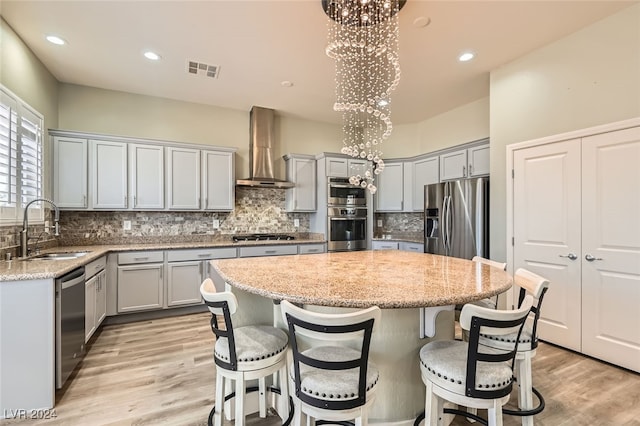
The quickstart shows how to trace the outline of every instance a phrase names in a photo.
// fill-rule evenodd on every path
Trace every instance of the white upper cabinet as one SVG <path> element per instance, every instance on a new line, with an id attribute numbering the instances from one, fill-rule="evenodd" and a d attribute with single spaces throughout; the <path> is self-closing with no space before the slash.
<path id="1" fill-rule="evenodd" d="M 403 188 L 404 184 L 403 163 L 399 162 L 397 163 L 385 163 L 384 171 L 378 175 L 375 180 L 378 189 L 375 195 L 375 211 L 383 212 L 384 211 L 403 211 L 404 203 Z"/>
<path id="2" fill-rule="evenodd" d="M 337 157 L 326 157 L 326 177 L 349 177 L 353 175 L 364 175 L 368 162 L 367 160 L 351 158 Z"/>
<path id="3" fill-rule="evenodd" d="M 163 147 L 159 146 L 134 144 L 129 144 L 129 200 L 131 208 L 143 210 L 150 209 L 164 209 L 164 152 Z"/>
<path id="4" fill-rule="evenodd" d="M 57 206 L 61 208 L 86 209 L 88 206 L 87 189 L 88 181 L 88 144 L 86 139 L 63 137 L 53 137 L 53 199 Z"/>
<path id="5" fill-rule="evenodd" d="M 201 151 L 202 165 L 202 196 L 204 200 L 203 207 L 206 210 L 230 211 L 234 209 L 235 201 L 235 185 L 234 152 Z"/>
<path id="6" fill-rule="evenodd" d="M 53 150 L 53 162 L 52 173 L 54 202 L 61 208 L 72 210 L 88 209 L 123 210 L 201 210 L 232 211 L 235 205 L 235 148 L 213 147 L 202 149 L 198 145 L 176 144 L 171 145 L 167 142 L 54 130 L 51 131 Z"/>
<path id="7" fill-rule="evenodd" d="M 440 155 L 440 180 L 442 181 L 455 179 L 459 179 L 467 177 L 467 150 L 461 150 Z"/>
<path id="8" fill-rule="evenodd" d="M 96 140 L 90 140 L 91 159 L 92 199 L 92 208 L 97 209 L 124 209 L 128 208 L 127 197 L 127 143 Z"/>
<path id="9" fill-rule="evenodd" d="M 200 172 L 200 150 L 174 147 L 166 147 L 167 176 L 167 194 L 168 208 L 175 210 L 199 210 L 201 206 L 200 201 L 201 194 L 200 189 L 200 181 L 201 177 Z"/>
<path id="10" fill-rule="evenodd" d="M 291 212 L 303 212 L 316 211 L 316 194 L 317 190 L 316 185 L 316 161 L 314 156 L 300 155 L 289 155 L 285 156 L 286 170 L 286 177 L 288 181 L 293 182 L 295 186 L 286 190 L 285 199 L 286 211 Z"/>
<path id="11" fill-rule="evenodd" d="M 489 152 L 489 144 L 486 144 L 462 150 L 445 153 L 440 155 L 440 181 L 450 180 L 488 175 L 490 171 Z"/>
<path id="12" fill-rule="evenodd" d="M 490 171 L 490 149 L 488 144 L 467 149 L 468 169 L 468 176 L 472 177 L 489 175 Z"/>
<path id="13" fill-rule="evenodd" d="M 412 195 L 412 202 L 411 211 L 422 211 L 424 207 L 424 186 L 429 184 L 438 183 L 439 181 L 439 157 L 436 156 L 428 158 L 414 161 L 413 164 Z"/>

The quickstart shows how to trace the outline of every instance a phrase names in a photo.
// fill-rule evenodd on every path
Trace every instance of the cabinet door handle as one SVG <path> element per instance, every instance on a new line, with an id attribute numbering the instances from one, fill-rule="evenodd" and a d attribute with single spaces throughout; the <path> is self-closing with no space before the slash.
<path id="1" fill-rule="evenodd" d="M 593 257 L 592 255 L 588 254 L 586 255 L 585 256 L 585 260 L 592 262 L 598 260 L 603 260 L 603 258 Z"/>
<path id="2" fill-rule="evenodd" d="M 128 207 L 128 203 L 127 196 L 124 196 L 124 207 L 126 208 Z"/>
<path id="3" fill-rule="evenodd" d="M 137 261 L 144 261 L 149 259 L 149 257 L 135 257 L 134 260 Z"/>
<path id="4" fill-rule="evenodd" d="M 86 195 L 87 194 L 83 195 L 83 207 L 87 207 L 87 197 Z"/>
<path id="5" fill-rule="evenodd" d="M 198 254 L 198 257 L 212 257 L 213 255 L 209 253 L 206 253 L 202 254 Z"/>
<path id="6" fill-rule="evenodd" d="M 266 250 L 265 253 L 268 254 L 273 254 L 277 253 L 277 250 Z"/>
<path id="7" fill-rule="evenodd" d="M 470 164 L 468 166 L 469 175 L 471 175 L 473 172 L 473 166 L 474 165 Z"/>
<path id="8" fill-rule="evenodd" d="M 577 255 L 573 253 L 569 253 L 568 255 L 559 255 L 559 257 L 571 259 L 569 260 L 575 260 L 577 259 Z"/>
<path id="9" fill-rule="evenodd" d="M 134 208 L 137 207 L 137 197 L 138 196 L 134 195 L 133 200 L 133 206 Z"/>
<path id="10" fill-rule="evenodd" d="M 466 177 L 466 168 L 467 167 L 463 166 L 462 175 L 464 177 Z"/>
<path id="11" fill-rule="evenodd" d="M 310 253 L 317 252 L 320 250 L 316 249 L 308 249 L 307 251 Z"/>

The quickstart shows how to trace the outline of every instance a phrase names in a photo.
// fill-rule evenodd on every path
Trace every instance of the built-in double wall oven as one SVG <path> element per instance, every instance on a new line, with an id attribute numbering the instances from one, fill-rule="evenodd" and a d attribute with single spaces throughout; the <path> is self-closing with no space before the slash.
<path id="1" fill-rule="evenodd" d="M 348 178 L 329 177 L 328 182 L 327 218 L 328 224 L 328 251 L 342 251 L 365 250 L 367 245 L 367 202 L 365 189 L 357 185 L 350 184 Z"/>

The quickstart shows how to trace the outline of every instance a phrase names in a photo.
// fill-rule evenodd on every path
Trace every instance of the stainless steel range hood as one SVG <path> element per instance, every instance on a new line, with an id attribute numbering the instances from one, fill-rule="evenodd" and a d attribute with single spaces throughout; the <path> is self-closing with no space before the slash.
<path id="1" fill-rule="evenodd" d="M 278 188 L 291 188 L 295 184 L 282 180 L 276 179 L 274 175 L 273 156 L 273 149 L 276 143 L 274 133 L 274 110 L 266 108 L 253 106 L 251 110 L 250 115 L 250 177 L 246 179 L 237 180 L 236 184 L 239 186 L 244 186 Z"/>

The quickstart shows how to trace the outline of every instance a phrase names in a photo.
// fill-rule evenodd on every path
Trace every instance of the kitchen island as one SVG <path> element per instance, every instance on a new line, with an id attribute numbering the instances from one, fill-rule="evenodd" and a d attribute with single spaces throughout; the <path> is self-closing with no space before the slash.
<path id="1" fill-rule="evenodd" d="M 509 289 L 512 284 L 512 277 L 502 270 L 467 260 L 420 253 L 396 251 L 358 251 L 328 253 L 305 256 L 281 256 L 277 258 L 228 259 L 211 261 L 214 270 L 232 289 L 239 299 L 238 321 L 242 323 L 273 321 L 284 328 L 277 306 L 272 301 L 286 300 L 303 305 L 308 309 L 329 312 L 348 309 L 360 309 L 376 305 L 382 308 L 382 319 L 374 328 L 370 357 L 380 369 L 380 380 L 375 402 L 369 415 L 370 422 L 380 424 L 410 425 L 424 408 L 425 389 L 420 378 L 418 355 L 420 348 L 430 340 L 421 338 L 424 325 L 423 308 L 441 308 L 493 296 Z M 437 316 L 434 339 L 453 339 L 453 313 L 449 311 Z"/>

